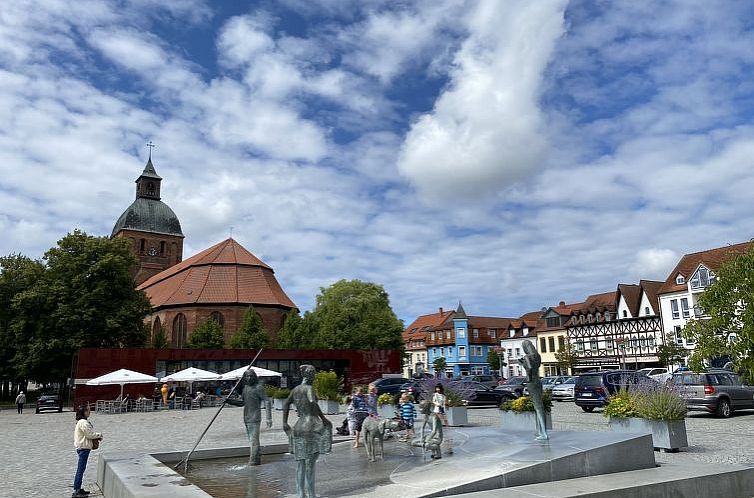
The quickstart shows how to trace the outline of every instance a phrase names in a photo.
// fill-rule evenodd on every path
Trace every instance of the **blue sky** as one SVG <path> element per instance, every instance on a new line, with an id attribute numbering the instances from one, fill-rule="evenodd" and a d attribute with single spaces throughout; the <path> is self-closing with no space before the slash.
<path id="1" fill-rule="evenodd" d="M 133 182 L 147 159 L 146 141 L 155 141 L 154 163 L 163 180 L 163 197 L 183 222 L 187 257 L 227 237 L 232 225 L 235 238 L 273 267 L 284 288 L 302 309 L 310 309 L 318 289 L 344 277 L 383 283 L 400 318 L 406 319 L 463 301 L 468 313 L 514 317 L 564 300 L 570 302 L 644 278 L 664 279 L 682 253 L 748 240 L 754 235 L 754 128 L 751 123 L 754 106 L 754 11 L 746 2 L 513 0 L 380 2 L 365 0 L 292 0 L 251 2 L 155 1 L 18 1 L 0 5 L 0 251 L 37 257 L 73 228 L 104 236 L 133 198 Z"/>

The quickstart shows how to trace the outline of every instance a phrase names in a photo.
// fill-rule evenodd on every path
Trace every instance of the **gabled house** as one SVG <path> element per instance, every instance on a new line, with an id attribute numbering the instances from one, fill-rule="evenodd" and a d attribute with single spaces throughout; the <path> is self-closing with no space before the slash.
<path id="1" fill-rule="evenodd" d="M 541 310 L 527 313 L 516 319 L 511 319 L 505 335 L 501 337 L 499 344 L 504 360 L 507 364 L 506 368 L 507 372 L 507 377 L 527 375 L 519 360 L 524 355 L 522 345 L 524 341 L 531 341 L 536 347 L 537 341 L 537 329 L 542 312 Z"/>
<path id="2" fill-rule="evenodd" d="M 442 373 L 448 376 L 478 375 L 491 373 L 487 358 L 489 350 L 496 347 L 500 334 L 506 332 L 511 319 L 507 318 L 475 316 L 467 315 L 460 302 L 457 310 L 440 324 L 430 328 L 426 339 L 427 353 L 427 362 L 430 370 L 436 374 Z M 445 372 L 434 372 L 434 360 L 440 356 L 446 359 L 446 367 Z"/>
<path id="3" fill-rule="evenodd" d="M 441 306 L 437 313 L 421 315 L 414 320 L 404 331 L 402 335 L 405 347 L 405 352 L 403 373 L 406 378 L 432 369 L 428 362 L 426 341 L 429 335 L 429 329 L 440 326 L 447 321 L 452 319 L 455 311 L 451 310 L 444 310 Z"/>
<path id="4" fill-rule="evenodd" d="M 690 349 L 694 349 L 695 343 L 683 337 L 682 331 L 688 321 L 692 319 L 704 319 L 704 314 L 698 305 L 699 296 L 716 280 L 715 272 L 722 264 L 750 250 L 754 246 L 754 242 L 745 242 L 684 255 L 657 292 L 659 299 L 663 333 L 665 337 L 670 337 L 679 345 Z"/>
<path id="5" fill-rule="evenodd" d="M 566 304 L 563 300 L 556 306 L 545 309 L 538 323 L 537 332 L 537 349 L 541 357 L 542 363 L 540 369 L 540 376 L 566 375 L 570 373 L 567 369 L 559 366 L 555 355 L 565 347 L 565 344 L 568 339 L 566 325 L 569 321 L 574 309 L 579 309 L 584 303 L 570 304 Z"/>

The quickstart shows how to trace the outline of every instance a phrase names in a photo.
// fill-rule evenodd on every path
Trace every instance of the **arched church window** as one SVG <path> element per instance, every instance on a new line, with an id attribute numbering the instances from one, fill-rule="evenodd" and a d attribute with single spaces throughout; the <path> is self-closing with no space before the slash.
<path id="1" fill-rule="evenodd" d="M 172 334 L 173 338 L 172 345 L 176 348 L 182 348 L 186 346 L 187 340 L 187 321 L 185 316 L 183 313 L 179 313 L 173 320 Z"/>
<path id="2" fill-rule="evenodd" d="M 144 239 L 140 239 L 140 252 L 144 252 L 146 248 L 146 240 Z"/>
<path id="3" fill-rule="evenodd" d="M 224 317 L 221 312 L 215 311 L 210 314 L 210 319 L 212 320 L 219 325 L 222 330 L 224 327 Z"/>
<path id="4" fill-rule="evenodd" d="M 161 321 L 159 317 L 157 317 L 153 323 L 152 327 L 151 340 L 153 346 L 155 342 L 155 338 L 159 335 L 158 334 L 161 329 Z"/>

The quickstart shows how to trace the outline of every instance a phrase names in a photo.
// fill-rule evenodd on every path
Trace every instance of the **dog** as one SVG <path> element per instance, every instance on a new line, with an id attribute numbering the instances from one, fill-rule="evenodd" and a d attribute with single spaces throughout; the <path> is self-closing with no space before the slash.
<path id="1" fill-rule="evenodd" d="M 400 421 L 393 419 L 378 419 L 373 417 L 369 417 L 363 421 L 362 430 L 364 438 L 364 443 L 369 460 L 373 462 L 376 460 L 375 444 L 375 440 L 379 441 L 380 457 L 384 459 L 384 443 L 385 433 L 387 429 L 396 430 L 400 428 Z"/>

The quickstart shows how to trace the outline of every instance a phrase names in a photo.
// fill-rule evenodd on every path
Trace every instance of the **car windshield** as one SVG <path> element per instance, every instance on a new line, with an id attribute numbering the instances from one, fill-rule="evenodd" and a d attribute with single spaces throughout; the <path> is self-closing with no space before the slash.
<path id="1" fill-rule="evenodd" d="M 579 384 L 585 386 L 598 386 L 602 385 L 602 375 L 583 375 L 579 377 Z"/>
<path id="2" fill-rule="evenodd" d="M 569 384 L 575 384 L 576 380 L 576 377 L 572 377 L 565 379 L 562 383 L 562 385 Z"/>

